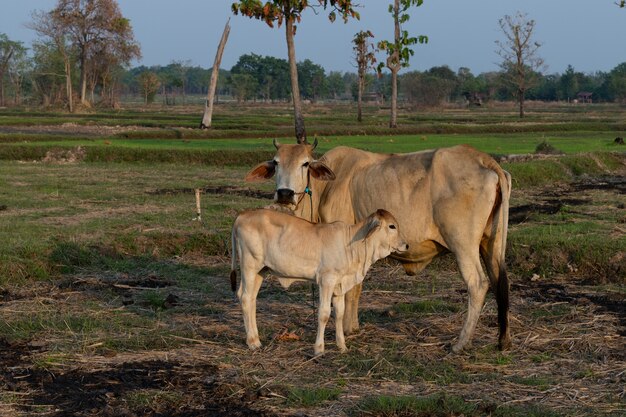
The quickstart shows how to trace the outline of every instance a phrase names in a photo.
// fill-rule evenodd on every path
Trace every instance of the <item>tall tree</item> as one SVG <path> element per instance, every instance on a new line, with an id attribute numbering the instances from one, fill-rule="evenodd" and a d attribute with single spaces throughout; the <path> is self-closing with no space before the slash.
<path id="1" fill-rule="evenodd" d="M 504 59 L 500 65 L 503 70 L 509 84 L 515 88 L 519 106 L 519 117 L 524 118 L 524 105 L 526 92 L 536 81 L 535 72 L 544 69 L 544 60 L 538 56 L 538 50 L 542 44 L 533 40 L 533 36 L 536 22 L 523 13 L 518 12 L 513 16 L 506 15 L 499 20 L 499 25 L 505 37 L 504 41 L 496 41 L 498 48 L 497 53 Z"/>
<path id="2" fill-rule="evenodd" d="M 12 62 L 16 62 L 24 56 L 26 52 L 26 48 L 24 47 L 22 42 L 10 40 L 6 34 L 0 32 L 0 106 L 6 106 L 5 97 L 5 77 L 8 73 Z"/>
<path id="3" fill-rule="evenodd" d="M 80 99 L 83 104 L 87 104 L 87 88 L 88 72 L 97 68 L 94 64 L 90 69 L 89 60 L 96 55 L 96 51 L 113 48 L 113 53 L 109 53 L 108 56 L 122 58 L 124 64 L 129 63 L 132 59 L 140 57 L 140 49 L 134 38 L 133 32 L 129 20 L 123 17 L 116 0 L 58 0 L 57 6 L 51 12 L 51 16 L 58 24 L 62 26 L 70 37 L 73 44 L 78 50 L 80 74 Z"/>
<path id="4" fill-rule="evenodd" d="M 416 37 L 410 37 L 407 31 L 402 29 L 402 24 L 406 23 L 410 18 L 408 11 L 410 7 L 414 6 L 418 7 L 423 4 L 423 0 L 394 0 L 393 4 L 389 5 L 389 12 L 392 16 L 394 23 L 394 37 L 393 41 L 383 40 L 378 43 L 378 48 L 386 52 L 387 58 L 385 63 L 381 62 L 378 67 L 379 74 L 385 65 L 391 72 L 391 105 L 390 128 L 397 128 L 397 110 L 398 88 L 398 73 L 402 67 L 408 67 L 410 58 L 415 52 L 409 47 L 418 43 L 424 44 L 428 42 L 428 37 L 423 35 Z"/>
<path id="5" fill-rule="evenodd" d="M 373 43 L 369 42 L 369 38 L 373 38 L 374 36 L 371 31 L 358 31 L 353 39 L 354 48 L 353 48 L 355 56 L 354 57 L 356 64 L 358 75 L 357 111 L 357 118 L 358 122 L 362 122 L 362 98 L 365 87 L 366 76 L 368 69 L 373 68 L 376 61 L 375 54 L 377 51 Z"/>
<path id="6" fill-rule="evenodd" d="M 334 21 L 338 15 L 342 17 L 345 23 L 351 17 L 359 19 L 359 15 L 354 9 L 353 0 L 317 0 L 317 5 L 310 4 L 309 0 L 273 0 L 264 2 L 260 0 L 242 0 L 231 4 L 233 14 L 239 14 L 260 20 L 272 28 L 276 24 L 280 27 L 284 22 L 288 54 L 288 58 L 290 69 L 292 96 L 294 109 L 295 133 L 298 143 L 306 143 L 306 134 L 298 81 L 298 72 L 295 52 L 294 37 L 303 12 L 308 8 L 322 7 L 324 9 L 330 8 L 329 20 Z"/>
<path id="7" fill-rule="evenodd" d="M 52 12 L 34 11 L 31 17 L 32 21 L 27 26 L 36 32 L 41 37 L 45 39 L 49 39 L 56 48 L 63 60 L 64 68 L 65 86 L 65 90 L 68 109 L 70 112 L 74 112 L 73 97 L 72 68 L 72 58 L 71 47 L 68 43 L 68 36 L 65 28 L 60 20 L 56 19 Z M 45 54 L 39 56 L 46 56 Z"/>

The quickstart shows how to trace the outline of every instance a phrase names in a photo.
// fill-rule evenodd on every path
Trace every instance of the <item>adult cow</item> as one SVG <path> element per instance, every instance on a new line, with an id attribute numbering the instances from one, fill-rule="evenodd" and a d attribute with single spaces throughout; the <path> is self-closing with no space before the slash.
<path id="1" fill-rule="evenodd" d="M 394 213 L 410 249 L 407 253 L 391 255 L 402 263 L 407 274 L 414 275 L 423 269 L 435 256 L 449 251 L 455 255 L 462 276 L 468 288 L 469 297 L 467 317 L 457 342 L 451 347 L 454 352 L 462 350 L 470 340 L 476 326 L 490 282 L 495 294 L 498 308 L 499 348 L 503 351 L 511 346 L 508 322 L 509 284 L 505 268 L 505 255 L 511 182 L 510 175 L 500 167 L 493 158 L 466 145 L 404 154 L 380 154 L 347 147 L 338 147 L 329 151 L 319 160 L 314 159 L 313 152 L 317 144 L 317 139 L 314 144 L 279 144 L 274 141 L 277 152 L 273 160 L 262 163 L 248 173 L 245 180 L 252 181 L 276 177 L 275 202 L 295 208 L 295 215 L 316 222 L 332 222 L 338 220 L 353 224 L 361 220 L 374 210 L 381 208 Z M 358 329 L 358 303 L 362 287 L 358 285 L 346 295 L 346 309 L 344 317 L 344 330 L 349 333 Z M 489 280 L 485 276 L 481 263 L 481 257 L 484 262 Z"/>

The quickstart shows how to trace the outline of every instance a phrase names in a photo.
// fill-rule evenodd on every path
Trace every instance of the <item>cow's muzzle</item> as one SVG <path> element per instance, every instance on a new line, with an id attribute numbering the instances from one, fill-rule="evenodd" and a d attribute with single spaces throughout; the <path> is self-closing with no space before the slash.
<path id="1" fill-rule="evenodd" d="M 276 202 L 280 204 L 295 204 L 295 193 L 293 190 L 287 189 L 278 189 L 276 192 Z"/>
<path id="2" fill-rule="evenodd" d="M 400 253 L 407 252 L 409 249 L 409 245 L 405 243 L 402 243 L 396 250 L 396 252 Z"/>

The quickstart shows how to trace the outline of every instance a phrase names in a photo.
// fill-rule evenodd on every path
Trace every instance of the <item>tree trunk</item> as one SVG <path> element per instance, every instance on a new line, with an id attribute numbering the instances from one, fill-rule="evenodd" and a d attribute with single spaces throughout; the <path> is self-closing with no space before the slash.
<path id="1" fill-rule="evenodd" d="M 525 92 L 524 90 L 520 90 L 519 93 L 519 116 L 520 118 L 524 118 L 524 106 L 525 96 Z"/>
<path id="2" fill-rule="evenodd" d="M 360 73 L 359 75 L 358 84 L 358 95 L 357 102 L 358 100 L 357 111 L 357 118 L 358 122 L 362 122 L 362 98 L 364 87 L 364 74 Z"/>
<path id="3" fill-rule="evenodd" d="M 220 65 L 224 49 L 227 42 L 230 30 L 229 18 L 225 26 L 217 51 L 211 76 L 209 89 L 207 95 L 207 99 L 205 105 L 204 114 L 200 126 L 201 129 L 206 129 L 212 126 L 212 116 L 215 93 L 216 91 Z"/>
<path id="4" fill-rule="evenodd" d="M 399 48 L 401 47 L 400 42 L 400 25 L 399 18 L 400 0 L 394 0 L 394 39 L 396 50 L 392 56 L 392 65 L 387 64 L 392 74 L 392 90 L 391 105 L 390 128 L 397 128 L 397 103 L 398 99 L 397 82 L 397 76 L 400 69 L 400 61 Z"/>
<path id="5" fill-rule="evenodd" d="M 0 63 L 0 106 L 5 106 L 5 99 L 4 80 L 4 76 L 9 64 L 9 62 L 13 54 L 13 49 L 11 49 L 3 60 L 4 61 Z"/>
<path id="6" fill-rule="evenodd" d="M 295 52 L 293 26 L 293 22 L 288 16 L 286 19 L 286 37 L 288 49 L 288 57 L 290 68 L 292 95 L 294 110 L 295 131 L 297 143 L 307 143 L 304 120 L 303 116 L 299 89 L 297 67 Z"/>
<path id="7" fill-rule="evenodd" d="M 74 110 L 73 103 L 73 93 L 72 89 L 71 70 L 71 64 L 68 57 L 64 53 L 64 63 L 66 87 L 66 91 L 68 102 L 68 109 L 71 114 Z"/>
<path id="8" fill-rule="evenodd" d="M 84 50 L 81 55 L 80 64 L 81 69 L 80 84 L 80 99 L 82 104 L 85 105 L 87 104 L 87 100 L 86 95 L 87 91 L 86 62 L 86 56 Z"/>
<path id="9" fill-rule="evenodd" d="M 391 104 L 390 128 L 397 128 L 397 103 L 398 99 L 397 82 L 397 77 L 399 69 L 397 66 L 391 70 L 392 80 Z"/>

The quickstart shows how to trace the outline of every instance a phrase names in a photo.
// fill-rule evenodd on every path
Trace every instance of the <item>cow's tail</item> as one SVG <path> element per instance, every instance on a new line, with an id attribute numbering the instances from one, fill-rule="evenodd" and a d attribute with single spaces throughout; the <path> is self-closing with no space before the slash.
<path id="1" fill-rule="evenodd" d="M 508 229 L 509 204 L 511 189 L 511 177 L 509 173 L 500 168 L 498 173 L 500 186 L 501 202 L 499 212 L 497 217 L 496 226 L 500 230 L 501 246 L 499 256 L 499 261 L 498 280 L 496 288 L 496 299 L 498 307 L 499 341 L 499 350 L 506 350 L 511 346 L 509 327 L 509 320 L 508 316 L 509 308 L 509 290 L 510 286 L 506 269 L 506 263 L 505 258 Z"/>
<path id="2" fill-rule="evenodd" d="M 509 204 L 511 189 L 511 177 L 509 173 L 505 171 L 494 161 L 489 166 L 498 176 L 498 193 L 492 214 L 491 235 L 494 240 L 491 245 L 491 249 L 484 260 L 493 284 L 494 291 L 498 309 L 499 343 L 499 349 L 504 350 L 509 348 L 511 344 L 510 338 L 508 312 L 509 312 L 509 288 L 510 286 L 506 269 L 505 257 L 508 228 Z"/>
<path id="3" fill-rule="evenodd" d="M 233 227 L 231 238 L 231 266 L 230 279 L 231 289 L 234 293 L 236 291 L 237 281 L 237 275 L 236 271 L 237 263 L 237 249 L 236 238 L 235 227 Z"/>

